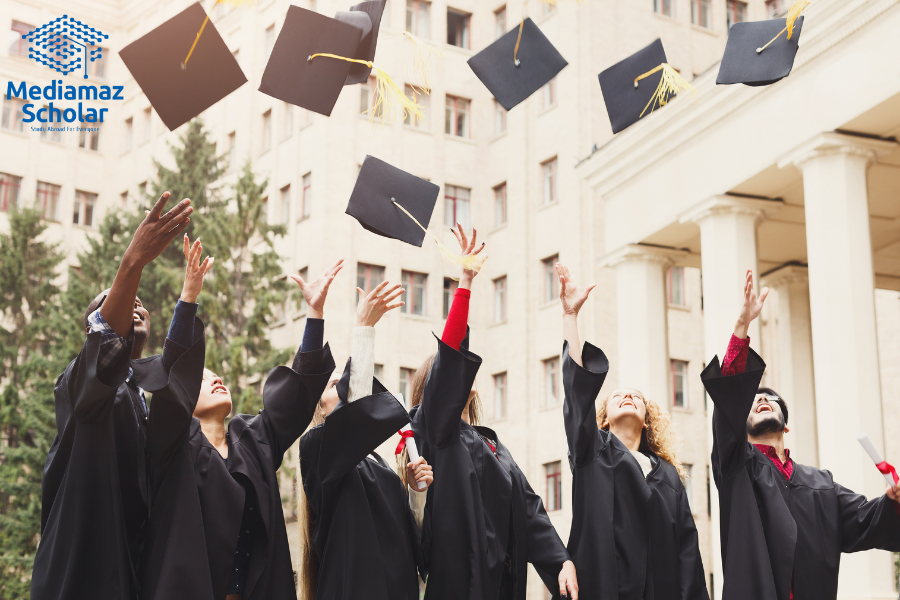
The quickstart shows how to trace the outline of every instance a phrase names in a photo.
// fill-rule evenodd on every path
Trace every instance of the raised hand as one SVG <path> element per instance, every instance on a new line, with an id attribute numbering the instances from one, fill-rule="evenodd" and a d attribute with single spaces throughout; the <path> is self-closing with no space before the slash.
<path id="1" fill-rule="evenodd" d="M 162 212 L 171 194 L 167 190 L 161 196 L 150 211 L 146 211 L 145 218 L 138 227 L 123 257 L 123 264 L 128 260 L 131 265 L 142 268 L 154 260 L 168 245 L 173 239 L 187 227 L 193 210 L 190 199 L 184 199 L 163 215 Z"/>
<path id="2" fill-rule="evenodd" d="M 746 339 L 750 323 L 757 318 L 761 312 L 766 298 L 769 292 L 769 288 L 764 288 L 757 298 L 754 289 L 754 278 L 752 269 L 747 269 L 744 290 L 744 299 L 740 314 L 736 323 L 735 328 L 734 335 L 741 339 Z"/>
<path id="3" fill-rule="evenodd" d="M 291 275 L 291 277 L 300 287 L 302 293 L 308 306 L 308 317 L 313 318 L 322 319 L 324 315 L 324 306 L 329 288 L 335 277 L 341 270 L 345 259 L 340 259 L 314 281 L 308 282 L 298 275 Z"/>
<path id="4" fill-rule="evenodd" d="M 568 600 L 578 600 L 578 586 L 575 566 L 571 560 L 564 563 L 558 577 L 559 590 L 562 597 L 568 598 Z"/>
<path id="5" fill-rule="evenodd" d="M 387 281 L 383 281 L 371 292 L 367 296 L 361 288 L 355 288 L 360 297 L 357 310 L 357 325 L 373 327 L 387 311 L 403 306 L 405 303 L 401 301 L 393 302 L 405 291 L 400 284 L 391 284 Z"/>
<path id="6" fill-rule="evenodd" d="M 555 268 L 559 277 L 560 287 L 559 295 L 564 315 L 577 316 L 581 308 L 587 299 L 590 293 L 596 286 L 594 283 L 583 290 L 579 290 L 578 287 L 572 279 L 568 268 L 560 263 L 556 263 Z"/>
<path id="7" fill-rule="evenodd" d="M 186 233 L 183 239 L 183 250 L 186 260 L 185 278 L 182 292 L 180 298 L 183 302 L 196 303 L 199 294 L 202 289 L 203 282 L 206 275 L 213 266 L 214 258 L 207 256 L 201 264 L 199 259 L 202 253 L 202 245 L 199 239 L 196 239 L 192 245 Z"/>
<path id="8" fill-rule="evenodd" d="M 455 229 L 450 228 L 460 245 L 462 257 L 474 256 L 479 254 L 485 247 L 484 243 L 477 247 L 477 230 L 473 227 L 471 240 L 470 241 L 459 223 Z M 459 282 L 459 287 L 465 289 L 470 289 L 472 281 L 478 272 L 476 269 L 464 269 Z M 483 256 L 478 263 L 479 267 L 486 260 L 487 256 Z"/>
<path id="9" fill-rule="evenodd" d="M 433 483 L 433 471 L 431 466 L 427 463 L 423 457 L 419 457 L 416 461 L 410 462 L 407 466 L 407 481 L 409 486 L 413 489 L 421 493 L 426 491 L 429 486 Z M 425 487 L 420 489 L 417 482 L 425 482 Z"/>

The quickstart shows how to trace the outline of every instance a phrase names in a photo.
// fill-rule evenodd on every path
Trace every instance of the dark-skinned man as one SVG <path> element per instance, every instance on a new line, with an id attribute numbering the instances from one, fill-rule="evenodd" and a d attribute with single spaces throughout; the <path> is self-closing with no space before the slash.
<path id="1" fill-rule="evenodd" d="M 149 510 L 146 450 L 147 429 L 153 422 L 144 396 L 198 394 L 205 355 L 202 323 L 196 318 L 197 294 L 212 261 L 188 260 L 183 290 L 161 355 L 141 358 L 149 333 L 150 315 L 136 295 L 143 270 L 187 227 L 193 209 L 186 198 L 163 215 L 170 192 L 165 192 L 139 225 L 123 257 L 111 288 L 100 293 L 89 305 L 82 321 L 88 336 L 80 353 L 58 378 L 55 389 L 57 431 L 43 471 L 41 537 L 33 569 L 31 598 L 35 600 L 72 600 L 89 598 L 101 600 L 126 600 L 139 598 L 135 567 Z M 199 241 L 194 243 L 192 257 L 202 251 Z"/>

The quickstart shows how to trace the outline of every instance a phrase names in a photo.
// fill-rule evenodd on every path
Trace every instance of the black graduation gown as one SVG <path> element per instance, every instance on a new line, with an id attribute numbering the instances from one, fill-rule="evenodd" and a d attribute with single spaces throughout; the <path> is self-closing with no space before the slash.
<path id="1" fill-rule="evenodd" d="M 563 349 L 564 418 L 569 450 L 569 460 L 573 475 L 573 519 L 568 547 L 578 575 L 580 596 L 588 599 L 621 600 L 709 600 L 698 543 L 698 536 L 685 489 L 673 465 L 657 457 L 646 447 L 640 450 L 655 459 L 655 466 L 645 479 L 638 463 L 623 443 L 613 434 L 597 427 L 595 401 L 609 369 L 608 359 L 600 349 L 588 343 L 583 344 L 581 367 L 569 356 L 569 345 L 565 342 Z"/>
<path id="2" fill-rule="evenodd" d="M 188 350 L 167 340 L 163 354 L 136 360 L 130 360 L 133 336 L 117 363 L 104 373 L 104 383 L 97 376 L 97 363 L 102 333 L 90 333 L 80 353 L 59 377 L 54 390 L 58 433 L 52 443 L 45 465 L 42 483 L 42 536 L 35 558 L 30 596 L 35 600 L 127 599 L 139 596 L 135 568 L 148 514 L 149 498 L 145 449 L 147 422 L 139 393 L 130 383 L 137 385 L 157 398 L 165 396 L 183 398 L 199 388 L 205 351 L 202 339 Z M 132 382 L 126 383 L 129 365 L 134 371 Z M 203 323 L 195 318 L 195 331 L 203 331 Z"/>
<path id="3" fill-rule="evenodd" d="M 323 423 L 309 430 L 300 440 L 300 458 L 303 487 L 314 517 L 310 532 L 312 544 L 318 563 L 316 600 L 418 600 L 417 560 L 420 554 L 418 530 L 410 509 L 407 494 L 399 475 L 373 450 L 410 422 L 403 405 L 374 378 L 372 394 L 348 404 L 350 364 L 349 359 L 338 387 L 339 403 Z M 378 461 L 367 458 L 372 453 Z"/>
<path id="4" fill-rule="evenodd" d="M 701 378 L 714 405 L 712 466 L 720 503 L 721 546 L 724 576 L 723 599 L 728 600 L 755 600 L 762 598 L 789 600 L 792 580 L 794 600 L 824 600 L 837 598 L 840 553 L 876 549 L 900 551 L 900 519 L 886 495 L 871 501 L 835 483 L 830 472 L 795 463 L 791 479 L 787 482 L 772 462 L 747 440 L 746 422 L 766 365 L 751 348 L 744 373 L 723 377 L 717 356 L 703 372 Z"/>
<path id="5" fill-rule="evenodd" d="M 263 526 L 254 537 L 243 599 L 294 600 L 297 596 L 277 474 L 285 452 L 307 427 L 335 366 L 328 345 L 322 350 L 300 354 L 300 359 L 316 365 L 303 375 L 286 366 L 278 366 L 269 373 L 263 389 L 263 408 L 258 415 L 235 415 L 228 423 L 229 458 L 226 462 L 201 431 L 199 420 L 191 416 L 198 397 L 179 397 L 164 405 L 155 397 L 151 411 L 148 450 L 150 458 L 153 505 L 141 565 L 142 594 L 146 599 L 225 600 L 247 493 L 236 476 L 248 481 L 254 491 Z"/>
<path id="6" fill-rule="evenodd" d="M 438 351 L 425 385 L 423 403 L 411 411 L 413 428 L 420 453 L 433 466 L 435 480 L 428 490 L 423 530 L 423 550 L 428 573 L 425 600 L 498 600 L 509 550 L 512 579 L 511 599 L 525 600 L 528 562 L 532 563 L 549 590 L 558 596 L 558 574 L 569 555 L 548 517 L 540 497 L 533 491 L 509 452 L 491 429 L 468 425 L 460 418 L 482 359 L 468 351 L 468 334 L 458 351 L 438 340 Z M 484 441 L 482 435 L 497 442 L 496 456 Z"/>

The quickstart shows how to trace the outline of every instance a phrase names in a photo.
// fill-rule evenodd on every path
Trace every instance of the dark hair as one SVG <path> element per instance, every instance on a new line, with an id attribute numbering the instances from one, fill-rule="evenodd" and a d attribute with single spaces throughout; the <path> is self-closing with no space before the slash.
<path id="1" fill-rule="evenodd" d="M 85 330 L 89 329 L 90 326 L 88 320 L 89 316 L 101 306 L 110 292 L 110 288 L 107 288 L 95 297 L 88 306 L 83 317 L 83 325 Z"/>
<path id="2" fill-rule="evenodd" d="M 772 389 L 767 387 L 759 387 L 756 394 L 765 394 L 775 396 L 777 397 L 777 402 L 780 406 L 784 419 L 784 424 L 787 425 L 788 421 L 788 408 L 786 403 L 780 394 L 779 394 Z"/>

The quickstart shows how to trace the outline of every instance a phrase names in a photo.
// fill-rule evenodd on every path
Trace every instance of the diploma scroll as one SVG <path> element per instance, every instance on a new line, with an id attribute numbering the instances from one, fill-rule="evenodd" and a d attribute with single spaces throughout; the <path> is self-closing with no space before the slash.
<path id="1" fill-rule="evenodd" d="M 410 425 L 408 424 L 400 430 L 401 440 L 401 444 L 405 443 L 406 448 L 411 462 L 417 461 L 420 455 L 419 455 L 414 438 L 411 434 L 412 433 Z M 426 485 L 424 481 L 419 481 L 417 484 L 417 488 L 421 490 L 425 489 Z"/>
<path id="2" fill-rule="evenodd" d="M 876 466 L 883 475 L 888 485 L 892 487 L 897 485 L 898 481 L 898 476 L 894 467 L 888 464 L 865 432 L 860 432 L 857 437 L 860 444 L 876 465 Z"/>

